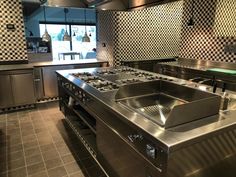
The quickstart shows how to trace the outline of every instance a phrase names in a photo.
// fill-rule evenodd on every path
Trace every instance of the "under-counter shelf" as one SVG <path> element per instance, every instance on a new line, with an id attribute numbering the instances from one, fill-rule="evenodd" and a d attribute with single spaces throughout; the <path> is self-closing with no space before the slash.
<path id="1" fill-rule="evenodd" d="M 96 136 L 91 129 L 85 127 L 78 122 L 78 120 L 73 120 L 70 118 L 66 117 L 66 120 L 69 125 L 80 140 L 84 145 L 88 151 L 89 151 L 92 156 L 96 157 L 97 151 Z"/>
<path id="2" fill-rule="evenodd" d="M 97 134 L 96 133 L 96 122 L 95 118 L 94 118 L 84 110 L 81 106 L 77 105 L 73 107 L 73 110 L 76 115 L 94 132 L 93 133 Z"/>

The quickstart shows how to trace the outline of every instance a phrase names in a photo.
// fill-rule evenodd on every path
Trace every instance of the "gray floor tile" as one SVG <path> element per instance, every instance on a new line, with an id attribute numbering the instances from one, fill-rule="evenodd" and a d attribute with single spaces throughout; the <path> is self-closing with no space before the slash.
<path id="1" fill-rule="evenodd" d="M 13 154 L 13 152 L 22 151 L 23 149 L 23 145 L 21 144 L 12 144 L 8 146 L 8 152 L 12 152 Z"/>
<path id="2" fill-rule="evenodd" d="M 13 160 L 9 160 L 8 163 L 8 170 L 13 170 L 18 168 L 23 167 L 25 166 L 25 162 L 24 158 L 19 158 L 21 159 Z"/>
<path id="3" fill-rule="evenodd" d="M 43 162 L 43 159 L 41 154 L 37 154 L 39 155 L 30 156 L 26 157 L 26 165 L 28 166 L 39 163 Z"/>
<path id="4" fill-rule="evenodd" d="M 25 155 L 26 157 L 31 156 L 33 156 L 41 154 L 39 146 L 37 146 L 29 149 L 25 149 Z"/>
<path id="5" fill-rule="evenodd" d="M 57 151 L 51 150 L 50 151 L 42 152 L 44 160 L 47 161 L 53 159 L 59 158 L 60 157 Z"/>
<path id="6" fill-rule="evenodd" d="M 60 155 L 62 156 L 66 155 L 71 154 L 71 152 L 69 148 L 65 145 L 60 146 L 62 147 L 57 147 L 57 149 Z"/>
<path id="7" fill-rule="evenodd" d="M 26 177 L 27 175 L 26 171 L 26 167 L 21 167 L 23 168 L 17 168 L 19 169 L 9 171 L 8 173 L 8 177 Z"/>
<path id="8" fill-rule="evenodd" d="M 38 138 L 38 143 L 39 141 L 40 146 L 50 144 L 54 143 L 53 142 L 53 141 L 50 135 L 46 135 L 48 136 L 39 136 L 41 137 L 37 136 Z"/>
<path id="9" fill-rule="evenodd" d="M 48 170 L 49 177 L 62 177 L 67 175 L 67 173 L 64 167 L 62 165 L 61 167 L 53 168 L 55 169 Z"/>
<path id="10" fill-rule="evenodd" d="M 11 160 L 15 160 L 19 159 L 24 158 L 24 154 L 23 150 L 19 150 L 21 151 L 11 152 L 10 151 L 8 158 Z"/>
<path id="11" fill-rule="evenodd" d="M 49 144 L 40 146 L 40 148 L 42 152 L 51 151 L 56 151 L 56 149 L 54 143 Z"/>
<path id="12" fill-rule="evenodd" d="M 81 171 L 81 169 L 76 162 L 71 162 L 73 163 L 69 163 L 64 166 L 68 174 L 71 174 Z"/>
<path id="13" fill-rule="evenodd" d="M 36 164 L 32 164 L 34 165 L 27 166 L 27 169 L 28 175 L 31 175 L 39 173 L 46 170 L 45 167 L 44 163 L 38 163 Z"/>
<path id="14" fill-rule="evenodd" d="M 11 136 L 18 135 L 20 134 L 20 129 L 18 128 L 14 129 L 7 130 L 7 135 L 13 135 Z"/>
<path id="15" fill-rule="evenodd" d="M 36 140 L 34 140 L 29 142 L 23 143 L 23 146 L 25 150 L 30 149 L 34 147 L 37 147 L 38 145 L 38 141 Z"/>
<path id="16" fill-rule="evenodd" d="M 62 121 L 63 117 L 62 113 L 58 110 L 58 103 L 48 103 L 42 104 L 40 109 L 34 109 L 3 115 L 0 114 L 0 153 L 6 156 L 0 156 L 0 177 L 9 175 L 9 177 L 22 177 L 20 176 L 29 177 L 83 177 L 100 177 L 98 176 L 91 176 L 97 173 L 100 174 L 100 172 L 93 163 L 88 160 L 89 154 L 80 144 L 73 134 L 69 135 L 70 129 L 64 127 L 66 124 Z M 90 170 L 94 170 L 94 172 L 90 172 L 90 176 L 89 176 L 84 168 L 85 165 Z M 76 154 L 74 157 L 71 153 Z M 80 167 L 77 163 L 78 162 L 82 167 Z M 1 163 L 3 160 L 6 163 Z M 83 166 L 83 172 L 81 170 Z M 9 170 L 7 174 L 7 169 Z M 86 175 L 83 174 L 84 171 Z"/>
<path id="17" fill-rule="evenodd" d="M 26 136 L 22 136 L 22 140 L 24 143 L 27 142 L 34 141 L 36 139 L 36 135 L 32 134 Z"/>
<path id="18" fill-rule="evenodd" d="M 55 158 L 57 159 L 54 159 L 46 161 L 45 162 L 46 167 L 48 170 L 56 167 L 62 166 L 63 164 L 60 158 Z"/>
<path id="19" fill-rule="evenodd" d="M 30 177 L 48 177 L 48 176 L 46 171 L 43 171 L 29 176 Z"/>
<path id="20" fill-rule="evenodd" d="M 16 135 L 9 135 L 8 138 L 8 142 L 11 144 L 22 144 L 22 140 L 20 136 Z"/>
<path id="21" fill-rule="evenodd" d="M 62 159 L 64 164 L 70 163 L 75 161 L 75 159 L 73 155 L 72 154 L 68 154 L 68 155 L 61 156 Z"/>
<path id="22" fill-rule="evenodd" d="M 27 136 L 35 133 L 34 130 L 35 129 L 21 129 L 21 135 L 23 136 Z"/>
<path id="23" fill-rule="evenodd" d="M 42 133 L 48 131 L 47 127 L 42 127 L 44 128 L 35 128 L 34 130 L 36 135 L 40 133 Z"/>

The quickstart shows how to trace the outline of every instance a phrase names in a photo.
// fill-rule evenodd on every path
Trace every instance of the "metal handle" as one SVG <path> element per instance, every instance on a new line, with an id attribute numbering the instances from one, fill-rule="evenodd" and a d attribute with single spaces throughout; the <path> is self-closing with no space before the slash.
<path id="1" fill-rule="evenodd" d="M 42 80 L 40 79 L 34 79 L 34 82 L 40 82 Z"/>

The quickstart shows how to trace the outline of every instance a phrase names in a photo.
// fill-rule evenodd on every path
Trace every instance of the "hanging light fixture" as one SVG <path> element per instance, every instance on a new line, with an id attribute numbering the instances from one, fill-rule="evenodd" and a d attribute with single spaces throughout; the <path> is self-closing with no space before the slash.
<path id="1" fill-rule="evenodd" d="M 51 41 L 51 37 L 48 32 L 47 30 L 46 19 L 46 7 L 44 4 L 43 8 L 44 14 L 45 30 L 45 31 L 43 35 L 42 36 L 42 41 L 48 42 Z"/>
<path id="2" fill-rule="evenodd" d="M 192 26 L 194 26 L 194 0 L 192 0 L 191 3 L 191 16 L 187 24 L 187 25 L 191 27 Z"/>
<path id="3" fill-rule="evenodd" d="M 68 34 L 67 27 L 67 13 L 70 11 L 66 8 L 64 8 L 65 20 L 65 32 L 63 37 L 63 41 L 70 41 L 71 39 L 70 35 Z"/>
<path id="4" fill-rule="evenodd" d="M 83 37 L 82 38 L 82 42 L 90 42 L 90 39 L 87 33 L 86 20 L 86 10 L 84 7 L 84 11 L 85 23 L 85 33 Z"/>

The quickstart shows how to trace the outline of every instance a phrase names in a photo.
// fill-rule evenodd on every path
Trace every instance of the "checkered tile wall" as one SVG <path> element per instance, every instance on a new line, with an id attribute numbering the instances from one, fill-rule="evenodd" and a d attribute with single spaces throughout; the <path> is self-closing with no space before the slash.
<path id="1" fill-rule="evenodd" d="M 181 28 L 183 1 L 179 1 L 170 3 L 148 8 L 143 10 L 126 12 L 106 12 L 106 11 L 98 13 L 99 28 L 98 32 L 99 40 L 97 44 L 98 50 L 98 58 L 109 59 L 113 65 L 120 65 L 120 61 L 141 60 L 151 60 L 159 58 L 163 58 L 177 56 L 179 51 Z M 101 48 L 101 43 L 106 43 L 107 47 Z"/>
<path id="2" fill-rule="evenodd" d="M 110 50 L 103 50 L 103 56 L 113 60 L 115 65 L 119 65 L 121 60 L 147 60 L 178 55 L 180 57 L 201 60 L 208 60 L 222 62 L 229 62 L 236 63 L 236 54 L 225 51 L 225 46 L 236 44 L 236 0 L 209 0 L 205 1 L 201 0 L 194 0 L 193 12 L 194 26 L 192 27 L 187 26 L 187 23 L 191 15 L 192 0 L 185 0 L 149 8 L 141 11 L 127 12 L 109 12 L 108 14 L 105 12 L 99 13 L 99 16 L 116 16 L 115 21 L 110 17 L 103 21 L 99 21 L 100 27 L 100 31 L 104 31 L 97 46 L 100 46 L 100 41 L 112 41 Z M 182 26 L 180 29 L 180 19 L 182 19 Z M 181 33 L 178 32 L 181 28 Z M 100 53 L 99 48 L 97 53 Z M 112 34 L 108 36 L 107 34 Z"/>
<path id="3" fill-rule="evenodd" d="M 21 0 L 1 0 L 0 2 L 0 64 L 2 63 L 1 62 L 12 61 L 27 61 L 26 41 L 25 40 L 24 26 L 22 8 Z M 5 26 L 8 24 L 14 24 L 15 28 L 14 30 L 10 30 Z"/>
<path id="4" fill-rule="evenodd" d="M 97 58 L 100 59 L 104 60 L 108 60 L 110 65 L 112 66 L 113 65 L 114 57 L 113 59 L 114 53 L 113 55 L 113 50 L 114 44 L 113 46 L 114 31 L 114 27 L 116 19 L 118 14 L 111 11 L 100 11 L 97 15 L 97 19 L 99 23 L 99 25 L 97 25 Z"/>
<path id="5" fill-rule="evenodd" d="M 180 57 L 187 58 L 202 60 L 208 60 L 220 62 L 229 62 L 236 63 L 236 54 L 225 51 L 225 46 L 229 45 L 236 44 L 236 0 L 209 0 L 205 1 L 201 0 L 194 0 L 193 12 L 194 26 L 187 26 L 188 21 L 191 16 L 191 0 L 187 0 L 189 1 L 185 1 L 184 8 L 184 14 L 182 23 L 183 25 L 181 38 Z"/>

